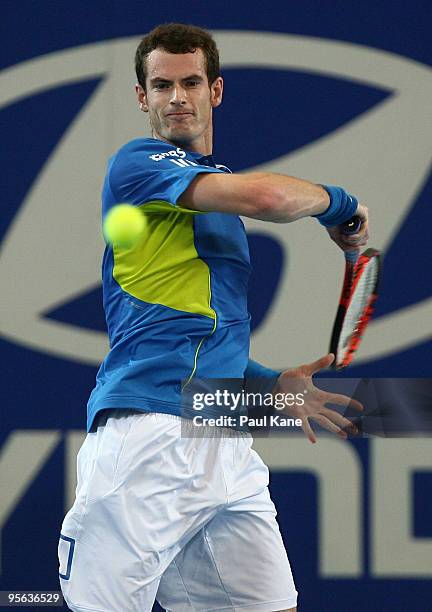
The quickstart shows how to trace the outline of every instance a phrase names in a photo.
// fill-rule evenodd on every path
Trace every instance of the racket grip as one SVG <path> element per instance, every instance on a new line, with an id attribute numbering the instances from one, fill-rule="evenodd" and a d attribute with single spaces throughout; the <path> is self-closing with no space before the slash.
<path id="1" fill-rule="evenodd" d="M 360 217 L 357 215 L 355 215 L 341 225 L 341 232 L 346 235 L 353 234 L 357 233 L 359 231 L 362 222 Z"/>
<path id="2" fill-rule="evenodd" d="M 359 256 L 359 252 L 357 251 L 345 251 L 344 254 L 346 262 L 352 264 L 356 265 Z"/>
<path id="3" fill-rule="evenodd" d="M 362 223 L 361 218 L 357 215 L 355 215 L 350 219 L 341 225 L 341 232 L 346 235 L 354 234 L 358 232 L 360 228 Z M 357 262 L 359 255 L 358 249 L 351 251 L 345 251 L 344 254 L 346 262 L 355 265 Z"/>

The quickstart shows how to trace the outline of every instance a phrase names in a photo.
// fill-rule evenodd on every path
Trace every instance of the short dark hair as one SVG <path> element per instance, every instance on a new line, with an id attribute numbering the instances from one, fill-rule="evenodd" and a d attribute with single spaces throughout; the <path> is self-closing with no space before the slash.
<path id="1" fill-rule="evenodd" d="M 136 51 L 135 58 L 135 68 L 138 81 L 145 91 L 146 69 L 146 59 L 150 52 L 159 47 L 170 53 L 179 54 L 193 52 L 197 49 L 202 49 L 205 57 L 206 65 L 206 69 L 209 85 L 213 83 L 216 78 L 220 76 L 219 53 L 215 42 L 210 33 L 206 30 L 196 26 L 177 23 L 169 23 L 157 26 L 142 39 Z"/>

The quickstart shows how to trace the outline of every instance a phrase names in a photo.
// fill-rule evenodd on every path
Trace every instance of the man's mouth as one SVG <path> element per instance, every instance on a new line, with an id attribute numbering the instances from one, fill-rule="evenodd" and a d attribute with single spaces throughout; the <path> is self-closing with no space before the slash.
<path id="1" fill-rule="evenodd" d="M 176 117 L 180 118 L 190 116 L 194 115 L 193 114 L 192 112 L 177 112 L 173 113 L 168 113 L 167 116 L 170 117 Z"/>

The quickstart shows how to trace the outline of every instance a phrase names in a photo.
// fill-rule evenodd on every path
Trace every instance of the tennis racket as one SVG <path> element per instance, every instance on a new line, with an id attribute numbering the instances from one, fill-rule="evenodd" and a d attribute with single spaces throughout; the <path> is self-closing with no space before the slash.
<path id="1" fill-rule="evenodd" d="M 340 369 L 349 365 L 352 361 L 355 353 L 359 346 L 367 326 L 372 316 L 375 302 L 377 298 L 377 292 L 381 269 L 381 259 L 379 250 L 369 248 L 360 255 L 355 251 L 345 251 L 345 272 L 342 290 L 332 332 L 329 351 L 335 355 L 335 359 L 332 365 L 333 369 Z M 342 232 L 346 234 L 355 234 L 361 226 L 361 220 L 357 215 L 342 225 Z"/>

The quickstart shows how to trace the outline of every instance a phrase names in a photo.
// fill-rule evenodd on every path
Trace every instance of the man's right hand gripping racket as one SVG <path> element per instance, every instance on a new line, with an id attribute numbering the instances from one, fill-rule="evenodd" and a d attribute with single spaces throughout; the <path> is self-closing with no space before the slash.
<path id="1" fill-rule="evenodd" d="M 330 345 L 330 352 L 336 356 L 332 366 L 335 370 L 344 368 L 352 362 L 355 352 L 358 348 L 373 313 L 381 270 L 381 259 L 379 250 L 369 248 L 360 255 L 355 251 L 345 251 L 345 273 L 343 285 L 332 333 Z M 359 216 L 355 216 L 344 224 L 342 231 L 347 234 L 354 234 L 360 229 L 361 221 Z"/>

